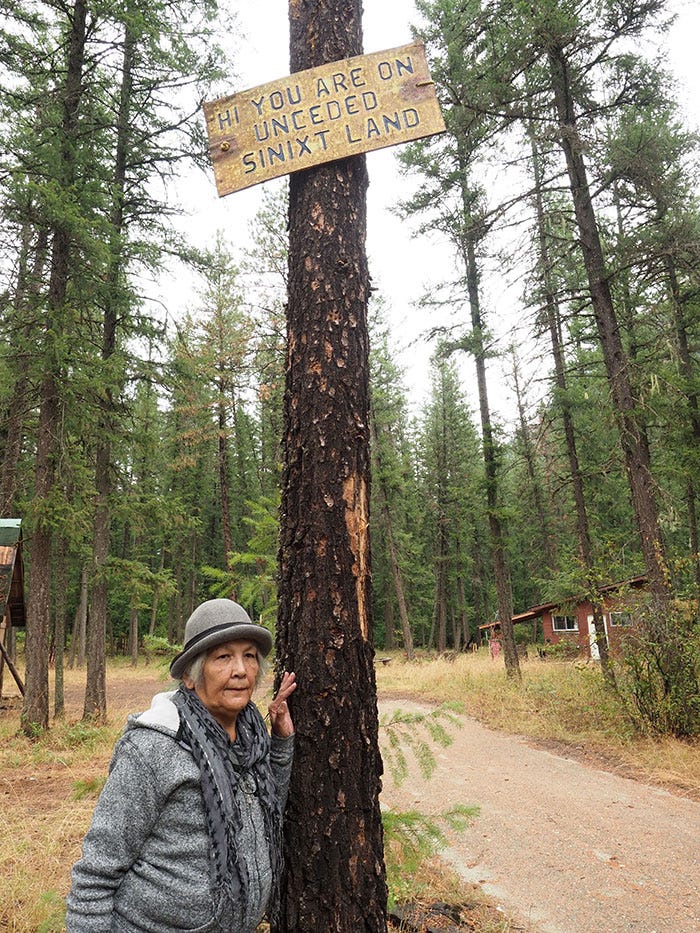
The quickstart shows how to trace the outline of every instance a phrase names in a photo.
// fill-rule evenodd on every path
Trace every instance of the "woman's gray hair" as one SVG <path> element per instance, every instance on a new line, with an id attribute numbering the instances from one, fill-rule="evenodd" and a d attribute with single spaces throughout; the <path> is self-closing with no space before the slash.
<path id="1" fill-rule="evenodd" d="M 203 684 L 204 675 L 203 668 L 208 652 L 205 651 L 195 657 L 183 671 L 180 680 L 183 681 L 186 677 L 192 680 L 197 685 Z M 257 672 L 255 685 L 258 687 L 266 675 L 268 667 L 266 659 L 262 657 L 256 645 L 256 654 L 259 667 Z"/>

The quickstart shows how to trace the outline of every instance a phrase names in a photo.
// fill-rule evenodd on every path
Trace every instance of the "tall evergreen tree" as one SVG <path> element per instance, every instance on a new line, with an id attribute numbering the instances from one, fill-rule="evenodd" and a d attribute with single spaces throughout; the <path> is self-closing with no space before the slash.
<path id="1" fill-rule="evenodd" d="M 390 628 L 385 631 L 385 647 L 391 647 L 393 632 L 392 626 L 394 598 L 397 606 L 404 650 L 409 661 L 415 657 L 408 599 L 408 581 L 412 574 L 406 572 L 407 560 L 413 547 L 412 535 L 409 526 L 411 487 L 411 470 L 406 462 L 407 450 L 407 400 L 401 372 L 393 359 L 386 330 L 382 328 L 381 313 L 379 308 L 372 323 L 370 364 L 371 426 L 373 494 L 378 507 L 372 511 L 378 516 L 373 525 L 373 556 L 375 605 L 379 599 L 378 574 L 377 545 L 380 540 L 384 543 L 391 581 L 391 585 L 386 581 L 382 593 L 384 605 L 393 607 L 384 612 Z"/>
<path id="2" fill-rule="evenodd" d="M 60 386 L 65 370 L 64 352 L 69 331 L 68 318 L 68 292 L 71 275 L 71 255 L 75 237 L 69 214 L 74 207 L 73 191 L 78 178 L 76 161 L 87 27 L 87 5 L 85 0 L 76 0 L 66 23 L 65 36 L 67 50 L 59 100 L 61 114 L 56 129 L 56 186 L 64 201 L 52 224 L 44 344 L 42 351 L 42 378 L 39 396 L 38 442 L 36 457 L 35 506 L 37 517 L 30 550 L 31 584 L 27 608 L 26 671 L 26 690 L 22 714 L 23 729 L 31 734 L 48 726 L 49 699 L 48 692 L 48 643 L 49 639 L 52 523 L 50 515 L 51 501 L 56 492 L 56 468 L 60 450 L 61 426 Z"/>
<path id="3" fill-rule="evenodd" d="M 477 506 L 478 494 L 483 493 L 483 468 L 479 463 L 478 443 L 459 384 L 455 364 L 439 355 L 433 365 L 432 394 L 424 415 L 419 441 L 421 480 L 425 514 L 430 516 L 430 535 L 427 553 L 434 567 L 433 636 L 437 651 L 445 651 L 449 643 L 457 650 L 470 639 L 465 598 L 465 579 L 470 563 L 466 544 L 474 535 L 474 526 L 485 521 L 484 511 Z"/>
<path id="4" fill-rule="evenodd" d="M 441 92 L 448 133 L 445 140 L 421 142 L 408 148 L 403 161 L 419 171 L 423 178 L 421 190 L 403 206 L 408 214 L 427 212 L 430 218 L 424 225 L 443 230 L 452 242 L 462 271 L 461 287 L 469 310 L 470 331 L 464 338 L 451 341 L 451 349 L 465 349 L 473 355 L 477 379 L 492 561 L 503 641 L 505 665 L 509 677 L 520 678 L 520 671 L 512 624 L 513 607 L 512 590 L 507 553 L 507 536 L 499 501 L 498 454 L 489 402 L 486 369 L 488 342 L 480 289 L 480 253 L 497 214 L 487 208 L 483 190 L 474 180 L 475 161 L 481 148 L 492 138 L 496 125 L 488 115 L 469 113 L 465 100 L 473 86 L 465 67 L 466 52 L 461 26 L 467 15 L 460 5 L 440 1 L 417 5 L 430 24 L 420 34 L 428 42 L 431 58 L 431 72 Z M 471 3 L 467 10 L 477 9 Z"/>

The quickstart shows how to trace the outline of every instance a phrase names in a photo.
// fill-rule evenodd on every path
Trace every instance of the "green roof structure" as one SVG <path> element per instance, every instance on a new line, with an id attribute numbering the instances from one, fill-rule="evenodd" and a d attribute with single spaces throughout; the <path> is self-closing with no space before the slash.
<path id="1" fill-rule="evenodd" d="M 21 549 L 22 545 L 21 519 L 15 518 L 1 518 L 0 523 L 0 620 L 9 614 L 9 620 L 13 628 L 26 626 L 26 619 L 24 593 L 24 575 Z"/>

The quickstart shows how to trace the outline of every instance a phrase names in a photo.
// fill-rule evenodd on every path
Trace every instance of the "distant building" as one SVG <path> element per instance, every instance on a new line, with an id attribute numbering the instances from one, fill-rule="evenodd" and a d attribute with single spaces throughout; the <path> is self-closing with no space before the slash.
<path id="1" fill-rule="evenodd" d="M 573 653 L 585 658 L 600 659 L 595 637 L 593 618 L 593 607 L 590 599 L 582 597 L 572 597 L 566 600 L 535 606 L 512 617 L 512 624 L 532 623 L 541 620 L 542 632 L 545 645 L 570 644 Z M 634 608 L 635 600 L 630 599 L 630 591 L 643 591 L 647 582 L 646 576 L 638 576 L 627 580 L 600 587 L 599 591 L 603 615 L 610 652 L 614 654 L 619 648 L 624 634 L 635 628 L 636 622 Z M 497 621 L 479 626 L 482 631 L 498 631 L 501 624 Z"/>
<path id="2" fill-rule="evenodd" d="M 0 519 L 0 694 L 1 697 L 4 669 L 6 662 L 21 691 L 23 686 L 12 663 L 14 656 L 14 630 L 26 626 L 26 618 L 24 592 L 24 573 L 22 555 L 22 542 L 21 519 L 13 518 Z"/>

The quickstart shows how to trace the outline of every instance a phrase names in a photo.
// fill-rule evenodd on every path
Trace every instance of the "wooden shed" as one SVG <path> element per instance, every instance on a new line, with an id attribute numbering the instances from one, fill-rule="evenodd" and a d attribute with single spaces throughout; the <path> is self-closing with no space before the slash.
<path id="1" fill-rule="evenodd" d="M 531 623 L 534 619 L 541 619 L 545 644 L 569 644 L 578 655 L 585 658 L 600 659 L 593 622 L 593 606 L 588 598 L 572 597 L 564 601 L 545 603 L 513 616 L 513 624 Z M 612 654 L 618 649 L 622 638 L 635 626 L 634 599 L 630 599 L 630 592 L 645 589 L 647 577 L 643 575 L 600 587 L 599 591 L 608 642 Z"/>
<path id="2" fill-rule="evenodd" d="M 2 518 L 0 524 L 0 697 L 2 693 L 4 666 L 8 666 L 21 691 L 25 692 L 22 683 L 12 661 L 13 631 L 26 625 L 26 616 L 24 590 L 24 572 L 22 556 L 22 542 L 21 519 L 15 518 Z"/>

